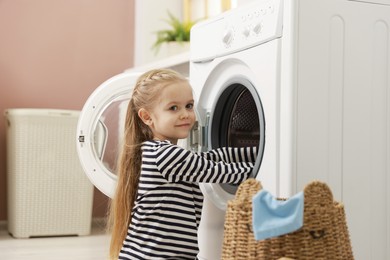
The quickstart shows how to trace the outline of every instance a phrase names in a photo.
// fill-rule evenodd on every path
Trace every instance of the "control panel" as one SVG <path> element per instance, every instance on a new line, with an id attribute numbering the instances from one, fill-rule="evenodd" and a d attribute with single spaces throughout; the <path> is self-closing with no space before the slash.
<path id="1" fill-rule="evenodd" d="M 282 22 L 282 6 L 280 0 L 257 1 L 253 4 L 249 5 L 244 8 L 233 11 L 224 17 L 225 28 L 221 38 L 225 50 L 235 51 L 265 42 L 281 36 Z"/>
<path id="2" fill-rule="evenodd" d="M 208 20 L 195 25 L 191 31 L 191 61 L 196 62 L 202 62 L 243 50 L 266 42 L 278 38 L 282 37 L 283 11 L 283 5 L 282 0 L 265 0 L 263 1 L 255 1 L 243 6 L 231 10 Z"/>

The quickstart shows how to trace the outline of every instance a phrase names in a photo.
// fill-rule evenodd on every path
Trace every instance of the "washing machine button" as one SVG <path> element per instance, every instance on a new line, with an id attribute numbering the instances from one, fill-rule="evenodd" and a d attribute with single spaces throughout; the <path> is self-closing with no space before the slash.
<path id="1" fill-rule="evenodd" d="M 233 29 L 230 28 L 226 30 L 223 36 L 222 40 L 226 47 L 229 47 L 231 43 L 233 40 L 233 38 L 234 34 Z"/>
<path id="2" fill-rule="evenodd" d="M 242 34 L 246 37 L 248 37 L 250 34 L 250 29 L 247 27 L 245 27 L 242 32 Z"/>
<path id="3" fill-rule="evenodd" d="M 263 27 L 262 23 L 260 22 L 256 24 L 253 28 L 254 33 L 257 34 L 258 34 L 262 31 Z"/>

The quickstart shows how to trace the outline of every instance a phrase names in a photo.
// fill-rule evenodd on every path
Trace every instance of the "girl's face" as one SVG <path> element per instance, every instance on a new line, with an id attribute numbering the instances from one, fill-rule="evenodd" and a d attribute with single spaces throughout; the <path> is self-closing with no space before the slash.
<path id="1" fill-rule="evenodd" d="M 160 93 L 158 99 L 152 109 L 148 111 L 140 109 L 139 114 L 144 123 L 148 125 L 152 131 L 155 140 L 169 140 L 172 144 L 177 144 L 178 139 L 188 138 L 187 137 L 195 122 L 194 103 L 192 90 L 188 82 L 175 82 L 164 87 Z"/>

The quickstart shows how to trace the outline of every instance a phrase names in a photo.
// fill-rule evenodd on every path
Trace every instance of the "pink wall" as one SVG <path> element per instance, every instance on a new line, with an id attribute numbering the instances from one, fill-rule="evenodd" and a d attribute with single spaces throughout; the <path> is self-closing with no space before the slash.
<path id="1" fill-rule="evenodd" d="M 134 46 L 134 0 L 118 0 L 114 1 L 106 0 L 80 0 L 76 1 L 62 0 L 0 0 L 0 113 L 9 108 L 52 108 L 81 110 L 84 103 L 93 90 L 105 80 L 133 66 Z M 0 220 L 6 220 L 6 162 L 5 129 L 4 120 L 0 120 Z M 107 200 L 105 196 L 95 190 L 94 209 L 94 216 L 104 216 Z"/>

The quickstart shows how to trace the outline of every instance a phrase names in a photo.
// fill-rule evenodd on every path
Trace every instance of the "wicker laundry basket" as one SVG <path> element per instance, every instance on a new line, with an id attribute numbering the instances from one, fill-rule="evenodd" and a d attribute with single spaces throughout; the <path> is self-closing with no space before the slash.
<path id="1" fill-rule="evenodd" d="M 85 175 L 78 158 L 76 147 L 76 131 L 79 111 L 52 109 L 21 109 L 9 109 L 5 111 L 5 115 L 7 123 L 7 183 L 8 213 L 8 230 L 14 237 L 23 238 L 42 236 L 80 235 L 90 235 L 92 214 L 93 192 L 93 186 Z"/>
<path id="2" fill-rule="evenodd" d="M 260 182 L 254 179 L 248 179 L 239 186 L 235 199 L 229 201 L 225 220 L 222 259 L 246 260 L 259 259 L 265 260 L 288 259 L 296 259 L 311 260 L 315 259 L 344 260 L 349 260 L 353 259 L 353 255 L 346 220 L 343 204 L 333 201 L 333 196 L 331 191 L 328 186 L 324 183 L 316 181 L 309 183 L 304 190 L 304 223 L 302 228 L 294 232 L 277 237 L 256 241 L 252 231 L 252 197 L 262 188 Z"/>

